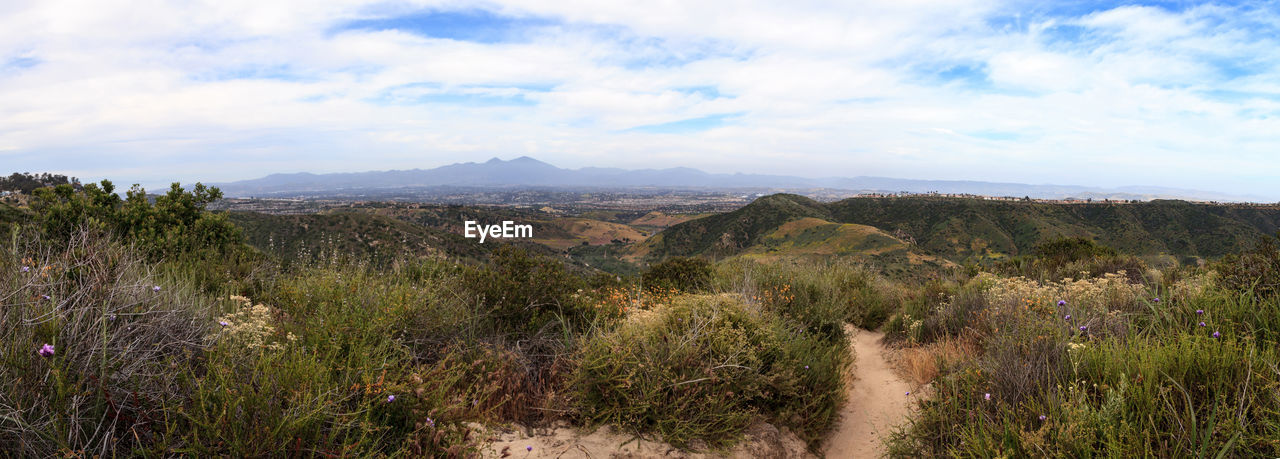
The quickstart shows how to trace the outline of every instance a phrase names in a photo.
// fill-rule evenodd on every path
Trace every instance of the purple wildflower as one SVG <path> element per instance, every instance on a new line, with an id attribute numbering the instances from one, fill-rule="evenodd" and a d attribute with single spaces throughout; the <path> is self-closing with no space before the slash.
<path id="1" fill-rule="evenodd" d="M 1070 314 L 1066 314 L 1068 315 L 1065 315 L 1064 320 L 1071 320 L 1072 316 Z"/>
<path id="2" fill-rule="evenodd" d="M 908 391 L 904 393 L 906 394 L 904 395 L 908 396 L 912 393 L 909 391 Z"/>
<path id="3" fill-rule="evenodd" d="M 1220 332 L 1216 331 L 1212 333 L 1213 338 L 1220 338 L 1221 336 Z"/>
<path id="4" fill-rule="evenodd" d="M 425 424 L 429 426 L 434 428 L 435 426 L 435 421 L 429 417 L 425 419 Z"/>
<path id="5" fill-rule="evenodd" d="M 47 357 L 52 357 L 55 353 L 55 349 L 53 345 L 45 343 L 37 352 L 40 356 Z"/>
<path id="6" fill-rule="evenodd" d="M 984 393 L 984 399 L 988 401 L 991 400 L 991 394 L 989 393 Z"/>
<path id="7" fill-rule="evenodd" d="M 50 296 L 46 295 L 41 295 L 44 300 L 50 300 L 51 298 Z"/>
<path id="8" fill-rule="evenodd" d="M 1088 327 L 1084 325 L 1083 325 L 1079 327 L 1079 330 L 1082 332 L 1088 331 L 1087 330 Z"/>
<path id="9" fill-rule="evenodd" d="M 1160 302 L 1160 298 L 1158 297 L 1157 297 L 1152 300 L 1157 303 L 1159 303 Z"/>
<path id="10" fill-rule="evenodd" d="M 1204 322 L 1199 322 L 1198 326 L 1199 325 L 1201 327 L 1205 327 L 1206 325 L 1206 323 Z"/>
<path id="11" fill-rule="evenodd" d="M 1043 415 L 1040 415 L 1039 418 L 1040 421 L 1044 421 L 1047 420 L 1047 416 Z"/>
<path id="12" fill-rule="evenodd" d="M 26 266 L 22 266 L 21 268 L 21 272 L 26 273 L 30 271 L 30 267 Z"/>
<path id="13" fill-rule="evenodd" d="M 805 368 L 807 371 L 810 367 L 807 365 L 805 365 L 804 369 Z"/>
<path id="14" fill-rule="evenodd" d="M 229 326 L 229 323 L 225 321 L 219 321 L 220 326 L 225 327 Z"/>
<path id="15" fill-rule="evenodd" d="M 1058 306 L 1064 306 L 1068 303 L 1064 300 L 1060 300 L 1057 302 Z"/>
<path id="16" fill-rule="evenodd" d="M 388 395 L 387 400 L 388 403 L 393 402 L 394 402 L 396 398 L 395 395 Z"/>
<path id="17" fill-rule="evenodd" d="M 529 452 L 531 452 L 533 448 L 532 446 L 526 446 L 526 450 Z"/>
<path id="18" fill-rule="evenodd" d="M 1202 315 L 1204 314 L 1204 310 L 1202 309 L 1197 309 L 1196 312 L 1197 315 Z"/>
<path id="19" fill-rule="evenodd" d="M 158 286 L 153 286 L 152 290 L 154 291 L 152 292 L 159 292 L 161 289 L 161 287 L 157 285 Z"/>

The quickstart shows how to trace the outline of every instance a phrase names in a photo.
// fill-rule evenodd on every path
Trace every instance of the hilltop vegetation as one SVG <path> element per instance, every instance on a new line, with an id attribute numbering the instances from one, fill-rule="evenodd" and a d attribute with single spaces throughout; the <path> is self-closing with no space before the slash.
<path id="1" fill-rule="evenodd" d="M 888 236 L 907 242 L 920 251 L 958 263 L 988 262 L 1031 253 L 1041 243 L 1066 237 L 1083 237 L 1132 255 L 1168 254 L 1184 260 L 1219 257 L 1239 250 L 1263 235 L 1280 230 L 1280 208 L 1212 205 L 1170 201 L 1123 204 L 1061 204 L 930 197 L 854 198 L 824 204 L 797 195 L 774 195 L 761 198 L 736 211 L 682 223 L 668 229 L 646 246 L 646 255 L 654 260 L 673 255 L 731 256 L 768 247 L 767 237 L 783 229 L 785 223 L 814 218 L 832 223 L 865 225 L 877 228 Z"/>

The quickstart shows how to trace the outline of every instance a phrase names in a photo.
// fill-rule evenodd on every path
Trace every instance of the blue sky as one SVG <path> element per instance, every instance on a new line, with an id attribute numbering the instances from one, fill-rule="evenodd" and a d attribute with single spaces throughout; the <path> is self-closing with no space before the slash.
<path id="1" fill-rule="evenodd" d="M 1280 18 L 1276 2 L 1063 2 L 1017 1 L 720 2 L 420 1 L 399 3 L 287 1 L 162 2 L 140 9 L 121 2 L 5 2 L 0 12 L 0 171 L 49 171 L 156 187 L 173 180 L 214 182 L 252 178 L 275 172 L 329 172 L 418 168 L 527 155 L 564 167 L 693 167 L 709 171 L 828 176 L 876 176 L 1109 186 L 1148 185 L 1203 189 L 1280 199 Z"/>

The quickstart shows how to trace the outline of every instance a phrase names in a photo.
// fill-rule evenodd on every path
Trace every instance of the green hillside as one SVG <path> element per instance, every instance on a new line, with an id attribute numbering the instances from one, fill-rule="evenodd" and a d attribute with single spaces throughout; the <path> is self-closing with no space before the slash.
<path id="1" fill-rule="evenodd" d="M 771 247 L 776 252 L 798 244 L 780 245 L 765 238 L 786 223 L 807 218 L 823 219 L 832 223 L 867 225 L 913 244 L 925 253 L 959 262 L 993 260 L 1029 253 L 1039 243 L 1064 237 L 1086 237 L 1127 253 L 1139 255 L 1170 254 L 1186 259 L 1193 257 L 1215 258 L 1245 248 L 1260 236 L 1280 230 L 1280 208 L 1211 205 L 1166 200 L 1129 204 L 1071 204 L 930 197 L 854 198 L 823 204 L 800 196 L 780 194 L 764 197 L 736 211 L 674 225 L 637 251 L 652 259 L 675 255 L 730 256 Z M 821 234 L 839 235 L 829 227 L 826 233 L 819 232 L 806 235 L 809 241 L 799 247 L 814 245 Z"/>
<path id="2" fill-rule="evenodd" d="M 360 257 L 391 258 L 404 255 L 440 255 L 468 259 L 479 259 L 487 256 L 488 248 L 457 235 L 388 217 L 362 212 L 341 212 L 301 215 L 274 215 L 246 212 L 230 212 L 228 218 L 244 231 L 246 242 L 253 246 L 286 259 L 303 259 L 335 253 Z"/>
<path id="3" fill-rule="evenodd" d="M 665 230 L 640 248 L 651 258 L 662 258 L 671 255 L 705 255 L 715 257 L 735 255 L 761 242 L 762 238 L 789 221 L 807 217 L 830 220 L 832 214 L 820 203 L 803 196 L 788 194 L 776 194 L 761 198 L 737 210 L 680 223 Z"/>

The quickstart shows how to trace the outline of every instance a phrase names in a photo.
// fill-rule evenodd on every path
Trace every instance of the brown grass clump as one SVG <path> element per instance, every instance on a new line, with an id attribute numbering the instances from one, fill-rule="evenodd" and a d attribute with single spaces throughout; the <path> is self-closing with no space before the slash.
<path id="1" fill-rule="evenodd" d="M 902 377 L 915 386 L 922 386 L 931 382 L 938 376 L 943 368 L 953 366 L 960 362 L 969 361 L 980 355 L 980 349 L 972 340 L 963 338 L 944 338 L 935 342 L 918 346 L 903 348 L 896 351 L 892 357 L 892 362 L 897 373 Z"/>

